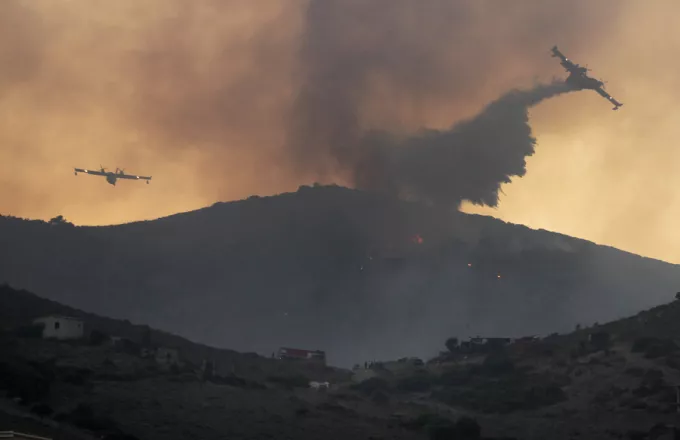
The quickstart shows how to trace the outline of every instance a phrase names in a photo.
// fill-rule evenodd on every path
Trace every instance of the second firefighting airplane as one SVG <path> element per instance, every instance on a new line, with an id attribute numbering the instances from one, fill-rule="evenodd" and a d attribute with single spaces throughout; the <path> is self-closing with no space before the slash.
<path id="1" fill-rule="evenodd" d="M 146 180 L 147 185 L 152 177 L 150 176 L 145 176 L 131 175 L 125 174 L 123 169 L 119 169 L 117 168 L 115 172 L 107 172 L 105 168 L 100 166 L 100 171 L 91 170 L 78 168 L 74 168 L 76 177 L 79 172 L 94 175 L 101 176 L 105 176 L 108 183 L 115 186 L 117 179 Z"/>
<path id="2" fill-rule="evenodd" d="M 590 89 L 595 91 L 609 101 L 614 105 L 613 110 L 616 110 L 624 104 L 619 102 L 610 95 L 604 90 L 604 82 L 588 76 L 587 73 L 590 69 L 583 67 L 578 64 L 574 63 L 563 54 L 559 50 L 556 45 L 551 49 L 552 53 L 552 57 L 559 57 L 561 61 L 560 64 L 570 73 L 565 82 L 571 86 L 571 87 L 579 89 Z"/>

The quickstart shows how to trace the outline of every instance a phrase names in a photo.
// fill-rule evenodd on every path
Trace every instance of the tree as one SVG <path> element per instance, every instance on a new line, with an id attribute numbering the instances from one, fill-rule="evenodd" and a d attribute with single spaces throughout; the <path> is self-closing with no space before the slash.
<path id="1" fill-rule="evenodd" d="M 445 343 L 446 347 L 450 352 L 454 353 L 458 350 L 459 346 L 459 342 L 458 338 L 454 337 L 451 337 L 447 339 Z"/>
<path id="2" fill-rule="evenodd" d="M 475 419 L 468 417 L 461 417 L 455 424 L 456 429 L 458 437 L 462 440 L 477 440 L 481 438 L 481 428 Z"/>
<path id="3" fill-rule="evenodd" d="M 141 345 L 146 348 L 150 348 L 152 343 L 152 333 L 151 329 L 148 325 L 144 325 L 142 326 L 141 327 Z"/>
<path id="4" fill-rule="evenodd" d="M 104 343 L 109 341 L 109 336 L 105 333 L 101 331 L 97 330 L 93 330 L 90 334 L 90 343 L 93 345 L 98 346 L 104 344 Z"/>
<path id="5" fill-rule="evenodd" d="M 42 338 L 45 326 L 44 323 L 38 323 L 19 327 L 15 329 L 15 336 L 23 338 Z"/>
<path id="6" fill-rule="evenodd" d="M 610 334 L 604 331 L 593 333 L 590 336 L 590 341 L 592 345 L 597 351 L 606 350 L 610 347 L 611 339 Z"/>
<path id="7" fill-rule="evenodd" d="M 73 225 L 73 224 L 67 221 L 62 215 L 58 215 L 58 216 L 51 218 L 48 223 L 51 225 Z"/>

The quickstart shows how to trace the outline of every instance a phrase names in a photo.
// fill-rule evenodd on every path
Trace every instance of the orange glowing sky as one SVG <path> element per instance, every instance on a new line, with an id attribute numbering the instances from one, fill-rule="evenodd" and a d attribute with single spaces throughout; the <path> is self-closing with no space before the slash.
<path id="1" fill-rule="evenodd" d="M 215 202 L 289 191 L 314 180 L 291 165 L 284 151 L 286 119 L 300 82 L 297 60 L 307 1 L 165 0 L 3 0 L 0 4 L 0 214 L 47 219 L 60 214 L 77 224 L 110 224 L 154 218 L 209 205 Z M 442 72 L 424 93 L 396 89 L 379 76 L 361 111 L 372 126 L 409 131 L 422 126 L 443 128 L 473 113 L 509 88 L 530 86 L 534 81 L 566 76 L 548 50 L 555 43 L 572 59 L 593 69 L 592 74 L 607 81 L 607 90 L 624 105 L 617 113 L 596 93 L 581 92 L 550 100 L 531 110 L 532 124 L 538 143 L 536 154 L 528 159 L 527 175 L 506 186 L 498 209 L 463 206 L 466 212 L 486 213 L 508 221 L 560 232 L 680 264 L 680 233 L 674 220 L 680 217 L 679 176 L 680 91 L 680 28 L 676 24 L 680 3 L 670 0 L 574 1 L 518 0 L 511 12 L 498 2 L 470 1 L 464 37 L 476 42 L 473 48 L 424 31 L 444 0 L 424 0 L 418 12 L 404 11 L 403 32 L 408 36 L 426 35 L 432 40 L 421 46 L 442 57 L 441 71 L 465 65 L 456 81 L 463 83 L 455 93 Z M 94 168 L 100 165 L 155 177 L 150 185 L 123 181 L 114 188 L 99 178 L 73 174 L 72 167 Z M 606 17 L 569 27 L 560 27 L 560 14 L 571 14 L 580 7 L 580 17 Z M 348 41 L 360 48 L 363 34 L 347 29 Z M 546 4 L 561 4 L 561 10 L 552 14 Z"/>

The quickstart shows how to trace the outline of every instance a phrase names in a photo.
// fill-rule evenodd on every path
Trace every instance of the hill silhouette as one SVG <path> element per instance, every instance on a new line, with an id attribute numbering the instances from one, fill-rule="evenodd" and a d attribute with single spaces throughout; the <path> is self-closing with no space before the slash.
<path id="1" fill-rule="evenodd" d="M 77 227 L 62 221 L 51 222 L 0 217 L 0 280 L 60 302 L 98 314 L 147 324 L 209 345 L 268 354 L 279 346 L 297 346 L 327 350 L 332 363 L 346 365 L 363 360 L 434 354 L 448 336 L 545 334 L 573 329 L 575 325 L 612 320 L 668 301 L 680 284 L 679 267 L 559 234 L 506 223 L 489 217 L 471 215 L 335 186 L 304 187 L 293 193 L 216 204 L 210 207 L 155 220 L 103 227 Z"/>
<path id="2" fill-rule="evenodd" d="M 669 438 L 677 422 L 675 386 L 680 383 L 680 349 L 674 335 L 680 321 L 680 301 L 674 301 L 623 319 L 533 341 L 493 347 L 472 352 L 453 349 L 420 367 L 394 362 L 373 370 L 377 376 L 359 383 L 350 381 L 349 372 L 324 368 L 332 387 L 322 394 L 306 387 L 309 377 L 320 378 L 324 372 L 296 362 L 289 363 L 205 346 L 150 328 L 153 342 L 180 348 L 183 360 L 191 362 L 196 353 L 214 358 L 224 356 L 239 367 L 206 379 L 190 364 L 167 370 L 136 353 L 92 340 L 80 341 L 43 340 L 15 330 L 34 317 L 49 314 L 66 314 L 82 318 L 88 330 L 104 330 L 133 338 L 140 326 L 88 313 L 6 286 L 0 286 L 0 349 L 3 354 L 0 365 L 0 420 L 5 426 L 62 439 L 127 438 L 239 438 L 268 437 L 315 438 L 393 438 L 397 439 L 438 438 L 435 427 L 451 427 L 454 420 L 468 424 L 477 434 L 468 438 L 568 439 L 573 438 Z M 296 382 L 280 383 L 286 377 Z"/>

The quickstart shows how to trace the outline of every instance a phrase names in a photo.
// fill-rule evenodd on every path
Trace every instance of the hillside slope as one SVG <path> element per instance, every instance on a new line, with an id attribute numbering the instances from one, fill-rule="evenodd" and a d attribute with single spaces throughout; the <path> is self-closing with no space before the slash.
<path id="1" fill-rule="evenodd" d="M 76 316 L 83 320 L 87 331 L 98 330 L 130 338 L 139 344 L 140 328 L 127 322 L 91 314 L 6 286 L 0 286 L 0 423 L 2 428 L 40 434 L 59 440 L 104 438 L 108 440 L 163 439 L 171 440 L 189 438 L 214 439 L 290 438 L 303 439 L 327 438 L 331 439 L 370 438 L 416 439 L 423 437 L 415 432 L 405 432 L 389 424 L 386 417 L 375 418 L 332 404 L 333 399 L 307 388 L 308 380 L 327 380 L 334 384 L 348 381 L 350 373 L 331 368 L 277 360 L 208 347 L 150 328 L 152 345 L 179 348 L 183 364 L 175 369 L 164 369 L 152 359 L 105 342 L 45 340 L 21 334 L 18 330 L 36 317 L 55 314 Z M 201 380 L 200 366 L 202 358 L 217 361 L 216 378 Z"/>
<path id="2" fill-rule="evenodd" d="M 675 386 L 680 385 L 680 349 L 675 335 L 680 321 L 680 301 L 674 301 L 625 319 L 543 339 L 473 352 L 455 350 L 419 367 L 393 361 L 371 370 L 376 378 L 352 384 L 346 375 L 329 378 L 333 386 L 322 393 L 306 387 L 312 371 L 300 364 L 255 357 L 226 350 L 223 354 L 240 365 L 236 378 L 230 369 L 205 382 L 190 366 L 164 370 L 152 360 L 121 348 L 84 341 L 61 341 L 36 339 L 22 333 L 0 330 L 0 422 L 4 427 L 46 435 L 58 440 L 102 438 L 112 440 L 200 438 L 204 439 L 299 438 L 425 439 L 432 428 L 464 418 L 481 428 L 483 436 L 456 437 L 450 434 L 442 438 L 499 439 L 566 439 L 581 438 L 613 439 L 671 439 L 677 423 Z M 134 337 L 136 327 L 126 322 L 90 314 L 4 286 L 0 290 L 0 322 L 11 328 L 43 314 L 64 314 L 80 316 L 88 328 L 106 329 Z M 152 329 L 152 339 L 181 348 L 182 355 L 212 351 L 214 357 L 222 352 Z M 280 382 L 285 377 L 305 380 Z M 100 436 L 119 432 L 118 436 Z"/>
<path id="3" fill-rule="evenodd" d="M 281 345 L 326 349 L 332 361 L 346 365 L 363 360 L 432 354 L 449 335 L 518 335 L 570 330 L 576 325 L 614 319 L 664 302 L 680 287 L 680 269 L 676 266 L 557 234 L 509 224 L 487 217 L 463 214 L 333 186 L 329 187 L 302 187 L 298 192 L 265 198 L 255 197 L 155 220 L 107 227 L 78 227 L 5 217 L 0 218 L 0 280 L 58 301 L 100 314 L 145 323 L 210 345 L 269 353 Z"/>

